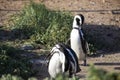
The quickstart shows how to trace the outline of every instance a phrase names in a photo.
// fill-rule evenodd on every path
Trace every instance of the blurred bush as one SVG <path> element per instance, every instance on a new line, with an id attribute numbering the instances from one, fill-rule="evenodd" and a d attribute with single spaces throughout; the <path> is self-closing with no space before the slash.
<path id="1" fill-rule="evenodd" d="M 91 65 L 88 71 L 87 80 L 120 80 L 120 73 L 112 72 L 108 72 L 102 69 L 99 69 L 95 68 L 92 64 L 92 67 Z"/>
<path id="2" fill-rule="evenodd" d="M 2 75 L 2 78 L 1 76 L 0 80 L 24 80 L 24 79 L 18 76 L 13 75 L 9 74 L 4 74 L 6 75 Z M 32 77 L 27 80 L 36 80 L 38 79 Z"/>
<path id="3" fill-rule="evenodd" d="M 27 57 L 23 57 L 19 54 L 22 53 L 21 51 L 12 47 L 2 44 L 0 44 L 0 76 L 4 75 L 5 74 L 9 74 L 21 76 L 23 79 L 26 79 L 35 74 L 35 73 L 36 72 L 31 69 L 32 67 L 31 63 L 30 63 L 28 58 Z"/>
<path id="4" fill-rule="evenodd" d="M 78 80 L 80 79 L 78 78 L 75 76 L 74 76 L 71 78 L 69 78 L 66 74 L 62 75 L 63 74 L 59 74 L 56 76 L 57 77 L 51 80 Z M 49 78 L 45 78 L 47 79 L 43 79 L 46 80 L 50 80 Z"/>
<path id="5" fill-rule="evenodd" d="M 2 78 L 1 76 L 0 80 L 24 80 L 20 77 L 17 76 L 13 76 L 9 74 L 7 75 L 2 75 Z"/>

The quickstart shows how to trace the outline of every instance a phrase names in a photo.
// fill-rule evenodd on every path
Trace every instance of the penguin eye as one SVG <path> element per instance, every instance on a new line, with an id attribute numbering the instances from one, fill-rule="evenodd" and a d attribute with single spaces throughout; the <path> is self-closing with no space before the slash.
<path id="1" fill-rule="evenodd" d="M 79 18 L 75 18 L 77 19 L 75 20 L 79 22 L 81 20 Z"/>
<path id="2" fill-rule="evenodd" d="M 80 25 L 80 19 L 78 18 L 76 18 L 77 25 Z"/>

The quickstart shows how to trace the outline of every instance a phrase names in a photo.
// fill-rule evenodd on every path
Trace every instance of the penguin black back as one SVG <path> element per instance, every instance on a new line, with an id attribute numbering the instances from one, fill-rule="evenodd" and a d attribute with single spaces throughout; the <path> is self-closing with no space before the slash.
<path id="1" fill-rule="evenodd" d="M 80 67 L 79 67 L 78 59 L 74 51 L 70 47 L 62 43 L 59 44 L 61 46 L 61 48 L 64 52 L 63 52 L 64 53 L 70 64 L 70 61 L 72 61 L 74 64 L 76 64 L 75 68 L 76 68 L 76 72 L 78 72 L 81 71 Z M 68 51 L 68 50 L 70 50 Z M 75 58 L 73 59 L 73 58 Z M 70 52 L 69 52 L 70 51 Z M 75 61 L 74 60 L 75 60 Z"/>

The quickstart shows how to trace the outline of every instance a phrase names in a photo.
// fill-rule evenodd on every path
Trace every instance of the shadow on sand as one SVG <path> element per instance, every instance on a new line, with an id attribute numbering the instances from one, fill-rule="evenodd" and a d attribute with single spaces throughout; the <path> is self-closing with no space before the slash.
<path id="1" fill-rule="evenodd" d="M 112 65 L 110 66 L 116 65 L 120 65 L 120 63 L 115 62 L 117 63 L 107 62 L 102 62 L 98 63 L 94 63 L 94 65 L 105 65 L 103 66 Z"/>
<path id="2" fill-rule="evenodd" d="M 86 40 L 87 38 L 88 42 L 94 44 L 97 49 L 105 50 L 112 51 L 120 51 L 120 28 L 118 26 L 110 25 L 97 25 L 91 24 L 87 24 L 85 25 L 84 25 L 83 29 L 86 35 Z"/>

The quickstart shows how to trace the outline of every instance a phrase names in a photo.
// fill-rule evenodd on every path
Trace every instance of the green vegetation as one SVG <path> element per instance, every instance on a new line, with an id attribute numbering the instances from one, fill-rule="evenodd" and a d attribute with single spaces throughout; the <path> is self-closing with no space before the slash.
<path id="1" fill-rule="evenodd" d="M 1 43 L 0 46 L 0 76 L 2 76 L 4 74 L 9 74 L 21 76 L 22 78 L 26 79 L 30 77 L 35 74 L 35 73 L 36 72 L 31 69 L 32 68 L 31 63 L 30 63 L 28 58 L 26 57 L 22 57 L 20 53 L 23 53 L 21 51 L 12 47 L 5 45 Z"/>
<path id="2" fill-rule="evenodd" d="M 61 11 L 56 12 L 48 9 L 44 6 L 46 5 L 41 4 L 37 4 L 31 1 L 30 4 L 30 5 L 24 7 L 22 11 L 18 14 L 12 16 L 12 17 L 9 21 L 9 25 L 11 29 L 17 33 L 16 36 L 16 37 L 19 36 L 21 38 L 28 38 L 37 43 L 43 44 L 44 45 L 48 48 L 59 42 L 65 42 L 69 37 L 70 32 L 72 27 L 71 28 L 72 19 L 73 17 L 67 13 L 59 12 Z"/>
<path id="3" fill-rule="evenodd" d="M 1 76 L 0 80 L 24 80 L 20 77 L 17 76 L 13 76 L 9 74 L 7 75 L 2 75 L 2 78 Z"/>
<path id="4" fill-rule="evenodd" d="M 24 80 L 24 79 L 18 76 L 13 75 L 9 74 L 5 75 L 1 75 L 3 76 L 0 78 L 0 80 Z M 35 78 L 30 78 L 27 80 L 38 80 Z"/>
<path id="5" fill-rule="evenodd" d="M 74 76 L 70 78 L 69 79 L 68 75 L 64 74 L 65 75 L 59 74 L 58 74 L 55 79 L 52 80 L 70 80 L 68 79 L 73 80 L 79 80 L 79 78 L 78 78 L 75 76 Z M 51 80 L 49 78 L 45 78 L 44 80 Z"/>
<path id="6" fill-rule="evenodd" d="M 120 73 L 110 72 L 108 72 L 102 69 L 96 69 L 93 65 L 91 66 L 90 66 L 87 77 L 87 80 L 120 80 Z"/>

